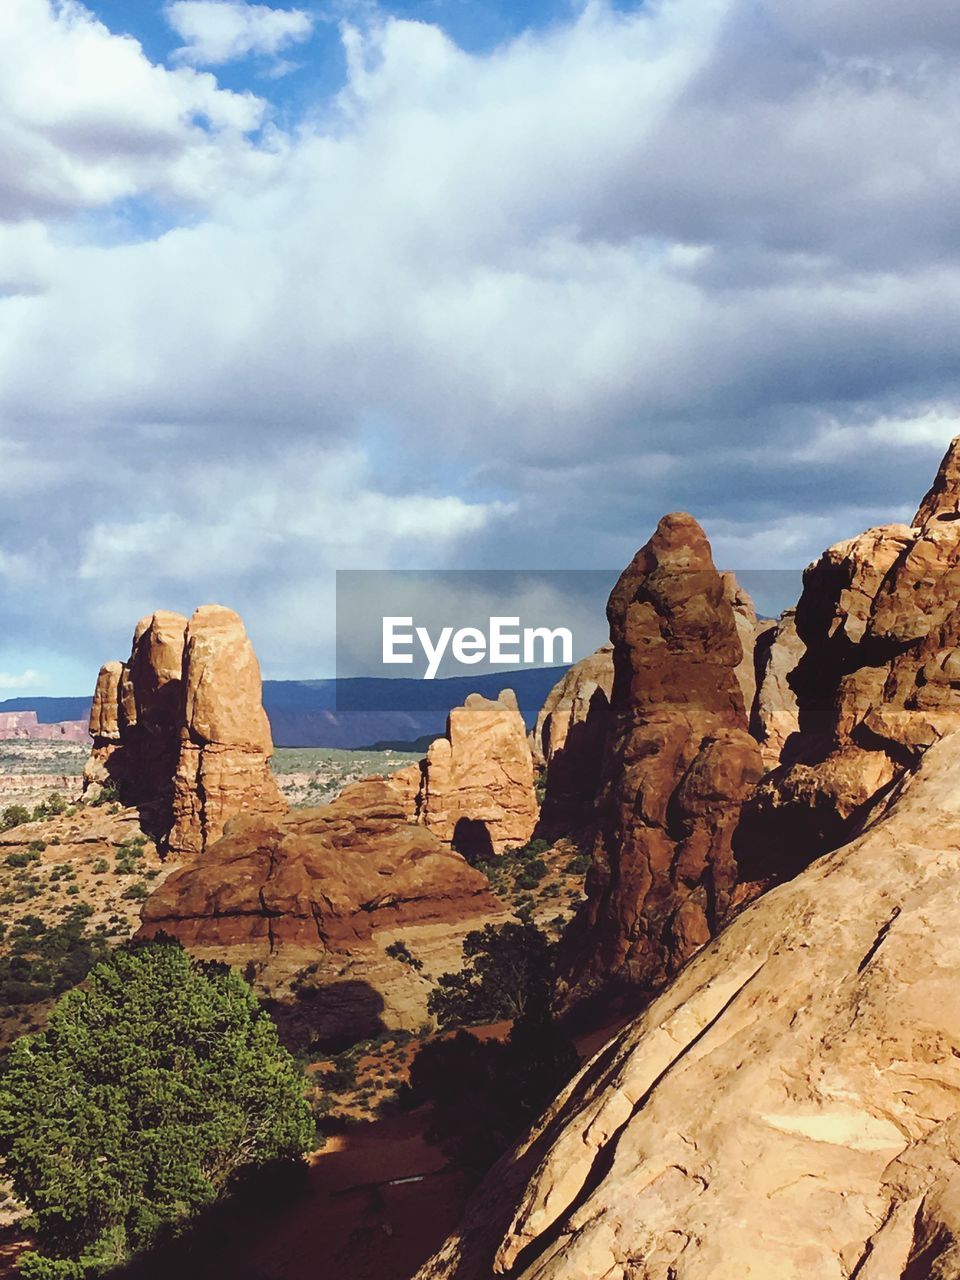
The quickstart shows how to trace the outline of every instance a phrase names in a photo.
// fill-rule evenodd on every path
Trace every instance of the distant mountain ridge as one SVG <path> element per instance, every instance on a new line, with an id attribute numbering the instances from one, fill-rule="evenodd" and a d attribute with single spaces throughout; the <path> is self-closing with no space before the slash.
<path id="1" fill-rule="evenodd" d="M 548 693 L 568 668 L 557 666 L 442 678 L 433 681 L 368 677 L 290 681 L 263 681 L 263 700 L 276 746 L 362 748 L 389 741 L 394 746 L 436 736 L 444 731 L 447 714 L 473 691 L 494 699 L 504 687 L 514 689 L 526 725 L 531 728 Z M 35 711 L 41 724 L 83 719 L 89 715 L 91 697 L 41 697 L 21 696 L 0 702 L 0 712 Z"/>

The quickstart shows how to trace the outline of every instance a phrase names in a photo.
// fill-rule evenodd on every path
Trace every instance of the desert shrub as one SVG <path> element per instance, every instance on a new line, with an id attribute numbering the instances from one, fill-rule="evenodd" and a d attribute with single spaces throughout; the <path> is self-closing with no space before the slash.
<path id="1" fill-rule="evenodd" d="M 109 869 L 109 864 L 107 860 L 103 858 L 99 858 L 93 867 L 93 874 L 105 874 Z"/>
<path id="2" fill-rule="evenodd" d="M 400 1105 L 413 1106 L 432 1103 L 431 1137 L 440 1143 L 461 1166 L 481 1174 L 516 1140 L 555 1098 L 576 1070 L 580 1060 L 569 1038 L 551 1019 L 542 1001 L 517 1020 L 506 1042 L 482 1041 L 462 1029 L 454 1037 L 430 1041 L 419 1051 L 411 1066 L 409 1086 L 400 1086 Z"/>
<path id="3" fill-rule="evenodd" d="M 5 808 L 0 816 L 0 830 L 6 831 L 30 821 L 30 813 L 23 805 L 13 805 Z"/>
<path id="4" fill-rule="evenodd" d="M 39 861 L 40 856 L 40 852 L 30 847 L 25 851 L 9 853 L 4 859 L 4 864 L 12 868 L 21 869 L 35 862 Z"/>
<path id="5" fill-rule="evenodd" d="M 90 802 L 93 807 L 98 807 L 108 805 L 114 805 L 119 799 L 119 792 L 117 784 L 114 780 L 110 779 L 101 784 L 99 793 L 95 799 Z"/>
<path id="6" fill-rule="evenodd" d="M 10 935 L 8 953 L 0 958 L 0 1003 L 11 1005 L 29 1003 L 58 995 L 82 981 L 91 967 L 108 954 L 106 946 L 101 939 L 86 935 L 84 922 L 94 910 L 87 904 L 79 904 L 65 909 L 67 918 L 59 924 L 49 928 L 36 916 L 26 915 Z"/>
<path id="7" fill-rule="evenodd" d="M 123 891 L 120 898 L 137 901 L 145 901 L 149 896 L 149 888 L 141 881 L 137 881 Z"/>
<path id="8" fill-rule="evenodd" d="M 54 792 L 34 808 L 32 821 L 41 821 L 64 813 L 68 806 L 66 800 L 58 793 Z"/>
<path id="9" fill-rule="evenodd" d="M 481 930 L 468 932 L 462 946 L 464 964 L 459 972 L 442 974 L 428 997 L 428 1011 L 436 1017 L 441 1026 L 475 1025 L 520 1017 L 533 1002 L 547 1000 L 552 977 L 555 947 L 540 930 L 528 922 L 496 926 L 488 924 Z"/>
<path id="10" fill-rule="evenodd" d="M 227 967 L 196 962 L 169 940 L 157 940 L 119 950 L 92 971 L 87 985 L 62 997 L 43 1032 L 16 1040 L 0 1077 L 0 1153 L 16 1194 L 29 1205 L 39 1250 L 27 1260 L 34 1276 L 98 1275 L 172 1232 L 228 1190 L 243 1170 L 299 1157 L 313 1138 L 313 1123 L 298 1070 L 248 986 Z"/>
<path id="11" fill-rule="evenodd" d="M 517 888 L 528 890 L 536 888 L 548 873 L 548 867 L 541 857 L 534 857 L 525 862 L 516 879 Z"/>
<path id="12" fill-rule="evenodd" d="M 421 971 L 423 967 L 423 962 L 411 953 L 406 943 L 402 940 L 398 940 L 385 947 L 386 954 L 405 964 L 416 971 Z"/>
<path id="13" fill-rule="evenodd" d="M 572 875 L 581 876 L 585 876 L 591 864 L 592 859 L 588 853 L 580 852 L 571 858 L 567 864 L 567 872 Z"/>

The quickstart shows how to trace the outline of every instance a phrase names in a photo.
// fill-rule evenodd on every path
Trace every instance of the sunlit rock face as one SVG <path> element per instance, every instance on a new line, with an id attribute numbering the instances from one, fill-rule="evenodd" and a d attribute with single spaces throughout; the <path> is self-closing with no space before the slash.
<path id="1" fill-rule="evenodd" d="M 448 717 L 447 734 L 430 744 L 425 762 L 417 808 L 420 821 L 436 836 L 473 857 L 527 844 L 533 833 L 538 815 L 533 760 L 524 722 L 513 691 L 505 689 L 495 701 L 474 693 L 468 696 L 463 706 L 454 708 Z"/>
<path id="2" fill-rule="evenodd" d="M 874 809 L 865 833 L 750 905 L 698 954 L 658 999 L 589 1063 L 522 1145 L 502 1160 L 479 1191 L 456 1234 L 418 1274 L 418 1280 L 581 1280 L 585 1276 L 638 1280 L 842 1280 L 950 1280 L 960 1272 L 960 1002 L 955 991 L 960 962 L 960 734 L 935 743 Z"/>
<path id="3" fill-rule="evenodd" d="M 587 901 L 565 938 L 560 994 L 567 1004 L 614 984 L 656 988 L 712 936 L 729 909 L 737 877 L 731 842 L 742 804 L 762 773 L 759 746 L 747 730 L 747 713 L 738 671 L 744 656 L 730 586 L 715 569 L 708 541 L 693 517 L 683 513 L 664 516 L 651 539 L 622 574 L 607 604 L 615 672 L 595 819 L 596 827 Z"/>
<path id="4" fill-rule="evenodd" d="M 799 731 L 790 739 L 781 766 L 764 780 L 746 818 L 741 841 L 742 860 L 751 873 L 769 881 L 789 877 L 813 857 L 854 836 L 873 799 L 892 784 L 927 747 L 960 725 L 960 441 L 953 441 L 911 525 L 880 526 L 831 547 L 805 572 L 803 592 L 796 611 L 796 630 L 804 650 L 788 679 L 797 696 Z"/>
<path id="5" fill-rule="evenodd" d="M 607 644 L 572 666 L 550 692 L 538 716 L 532 739 L 534 752 L 546 774 L 545 792 L 536 834 L 549 839 L 578 832 L 591 825 L 600 778 L 613 684 L 613 645 Z"/>
<path id="6" fill-rule="evenodd" d="M 272 747 L 269 724 L 262 706 L 260 669 L 239 615 L 219 605 L 200 606 L 189 621 L 179 614 L 159 610 L 141 620 L 135 630 L 130 658 L 126 663 L 110 662 L 100 670 L 89 723 L 94 742 L 84 776 L 87 790 L 113 780 L 125 802 L 140 808 L 142 823 L 163 848 L 184 856 L 198 855 L 222 834 L 225 822 L 236 813 L 281 813 L 286 808 L 268 768 Z"/>

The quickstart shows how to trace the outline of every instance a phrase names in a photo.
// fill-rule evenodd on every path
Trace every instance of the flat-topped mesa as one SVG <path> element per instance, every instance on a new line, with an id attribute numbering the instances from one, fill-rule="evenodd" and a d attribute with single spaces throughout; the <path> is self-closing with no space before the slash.
<path id="1" fill-rule="evenodd" d="M 227 608 L 201 605 L 191 620 L 170 611 L 157 611 L 138 622 L 128 663 L 110 662 L 100 670 L 89 723 L 94 745 L 84 773 L 85 790 L 112 780 L 125 803 L 139 807 L 143 826 L 163 848 L 185 855 L 199 854 L 222 833 L 225 820 L 238 812 L 281 813 L 286 808 L 268 768 L 273 743 L 262 704 L 259 667 L 240 617 Z"/>
<path id="2" fill-rule="evenodd" d="M 921 504 L 912 526 L 887 524 L 830 547 L 805 573 L 803 591 L 796 613 L 796 631 L 807 649 L 789 679 L 798 696 L 799 726 L 784 764 L 765 779 L 749 809 L 742 836 L 742 856 L 751 874 L 766 880 L 788 878 L 811 858 L 849 840 L 865 819 L 872 803 L 930 745 L 960 722 L 960 438 L 951 443 L 934 483 Z"/>
<path id="3" fill-rule="evenodd" d="M 747 714 L 737 673 L 743 654 L 729 587 L 714 567 L 709 543 L 697 522 L 685 513 L 667 515 L 615 585 L 607 609 L 613 646 L 614 672 L 610 719 L 596 808 L 596 830 L 587 901 L 565 937 L 561 993 L 568 1003 L 613 983 L 656 988 L 714 933 L 730 907 L 737 872 L 730 845 L 742 804 L 763 772 L 757 743 L 747 731 Z"/>
<path id="4" fill-rule="evenodd" d="M 506 847 L 526 845 L 532 835 L 538 814 L 531 749 L 514 692 L 505 689 L 495 701 L 474 693 L 449 713 L 446 737 L 436 739 L 428 749 L 417 806 L 417 818 L 436 836 L 471 857 L 502 852 Z"/>

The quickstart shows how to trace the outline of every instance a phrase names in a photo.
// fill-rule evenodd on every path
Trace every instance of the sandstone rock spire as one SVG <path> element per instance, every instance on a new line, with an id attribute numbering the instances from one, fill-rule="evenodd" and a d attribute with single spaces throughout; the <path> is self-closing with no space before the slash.
<path id="1" fill-rule="evenodd" d="M 161 610 L 142 618 L 135 628 L 130 658 L 126 663 L 109 662 L 100 670 L 89 723 L 95 741 L 84 773 L 86 789 L 112 780 L 125 802 L 139 808 L 143 825 L 161 847 L 182 855 L 197 855 L 221 834 L 226 820 L 236 812 L 281 813 L 286 808 L 267 766 L 272 747 L 268 722 L 262 707 L 259 666 L 240 619 L 231 609 L 201 605 L 189 623 L 183 615 Z"/>
<path id="2" fill-rule="evenodd" d="M 591 993 L 612 981 L 650 988 L 658 986 L 712 935 L 729 908 L 737 874 L 730 844 L 743 802 L 762 773 L 758 744 L 747 731 L 747 715 L 737 674 L 743 655 L 729 589 L 713 565 L 709 543 L 697 522 L 684 512 L 666 516 L 615 585 L 607 608 L 615 667 L 609 726 L 596 813 L 597 826 L 587 900 L 564 941 L 563 988 L 567 1001 Z"/>

